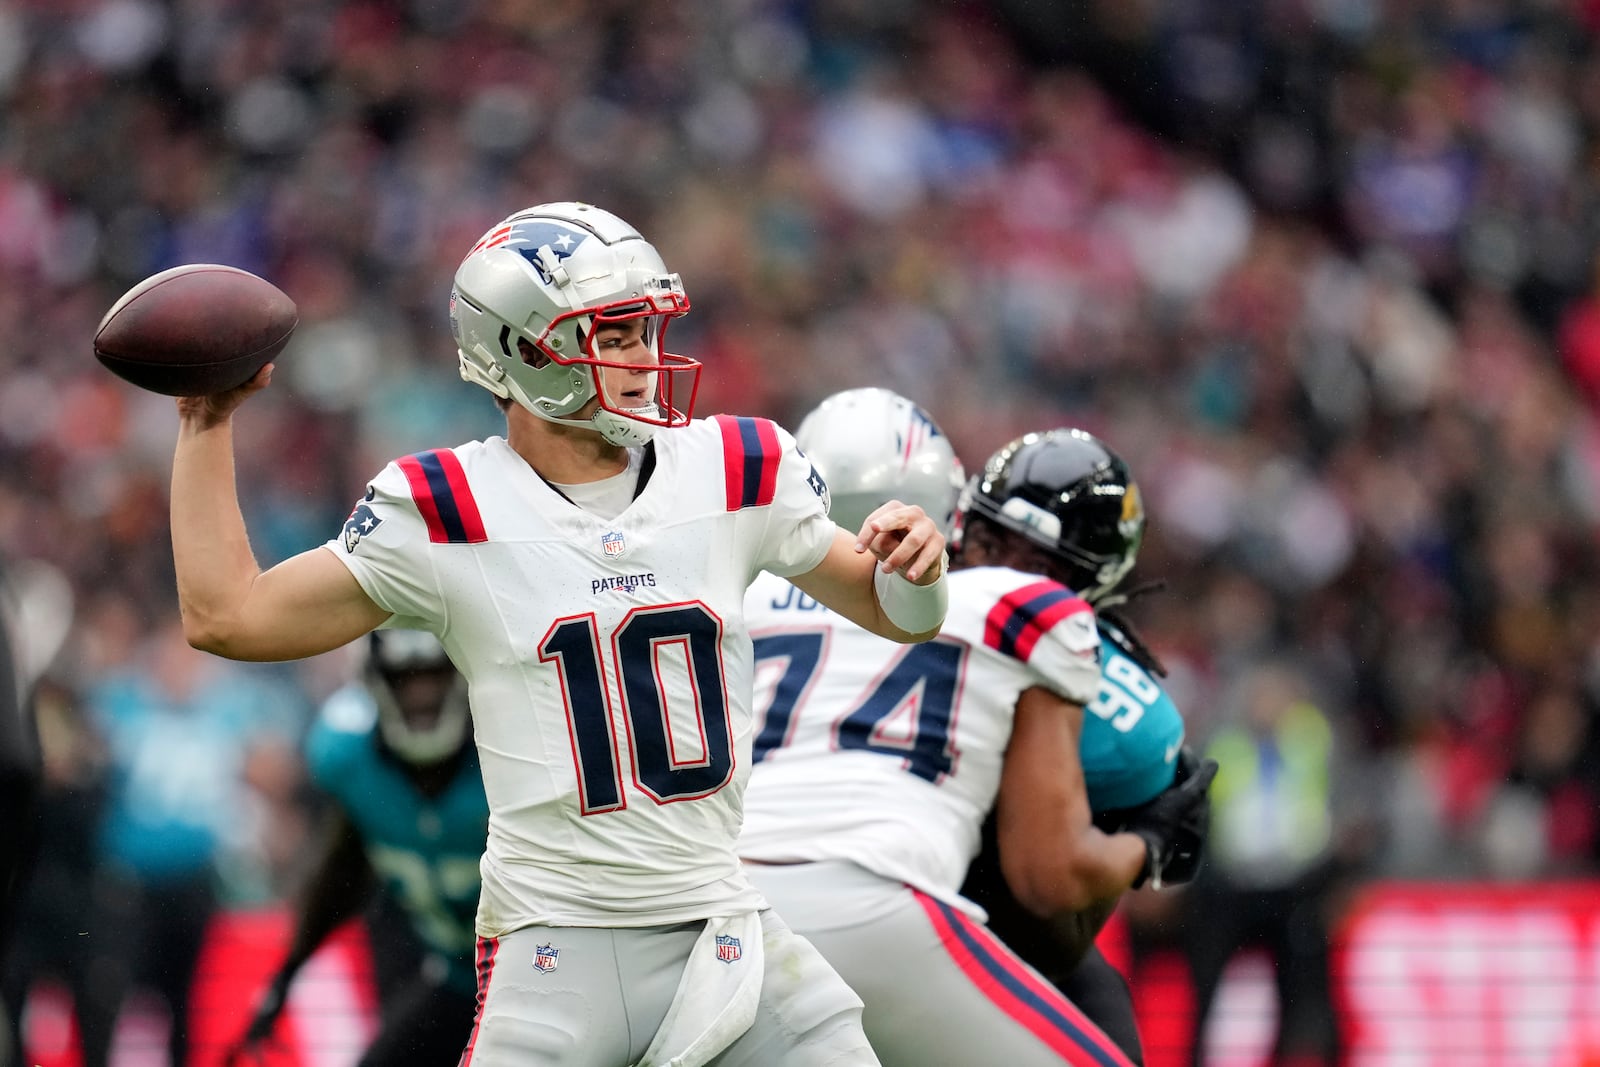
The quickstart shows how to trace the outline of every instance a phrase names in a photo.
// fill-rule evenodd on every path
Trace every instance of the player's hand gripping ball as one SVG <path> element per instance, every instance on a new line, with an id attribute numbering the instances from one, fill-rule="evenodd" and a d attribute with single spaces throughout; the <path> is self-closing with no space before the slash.
<path id="1" fill-rule="evenodd" d="M 120 298 L 103 317 L 94 338 L 94 352 L 101 363 L 118 376 L 141 388 L 172 396 L 207 396 L 240 387 L 283 350 L 299 321 L 295 303 L 272 283 L 241 269 L 218 264 L 189 264 L 166 270 L 140 282 Z"/>

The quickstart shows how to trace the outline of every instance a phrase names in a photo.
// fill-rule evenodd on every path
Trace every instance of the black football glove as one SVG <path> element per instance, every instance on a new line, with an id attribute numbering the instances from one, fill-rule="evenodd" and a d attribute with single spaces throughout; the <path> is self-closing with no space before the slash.
<path id="1" fill-rule="evenodd" d="M 1209 828 L 1210 814 L 1209 787 L 1219 767 L 1214 759 L 1199 760 L 1186 745 L 1180 754 L 1173 785 L 1146 804 L 1130 813 L 1123 827 L 1124 831 L 1138 834 L 1146 843 L 1146 860 L 1131 887 L 1139 888 L 1148 883 L 1154 889 L 1186 883 L 1195 878 Z"/>

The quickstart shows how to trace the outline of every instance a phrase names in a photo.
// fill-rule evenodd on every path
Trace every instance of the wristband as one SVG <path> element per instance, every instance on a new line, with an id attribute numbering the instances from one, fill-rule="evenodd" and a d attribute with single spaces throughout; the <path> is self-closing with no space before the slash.
<path id="1" fill-rule="evenodd" d="M 885 573 L 880 566 L 874 566 L 874 586 L 880 608 L 891 623 L 907 633 L 919 634 L 938 629 L 943 623 L 948 605 L 948 589 L 945 580 L 946 561 L 941 558 L 939 576 L 933 583 L 922 586 L 915 585 L 897 572 Z"/>

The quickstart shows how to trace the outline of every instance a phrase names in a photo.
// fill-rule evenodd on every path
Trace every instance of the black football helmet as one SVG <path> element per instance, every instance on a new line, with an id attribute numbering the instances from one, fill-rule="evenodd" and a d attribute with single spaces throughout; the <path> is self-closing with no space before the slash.
<path id="1" fill-rule="evenodd" d="M 467 742 L 470 719 L 467 685 L 436 636 L 416 630 L 382 629 L 371 632 L 362 680 L 377 706 L 379 732 L 383 741 L 399 758 L 419 767 L 436 764 L 454 756 Z"/>
<path id="2" fill-rule="evenodd" d="M 1139 490 L 1125 462 L 1096 437 L 1079 429 L 1060 429 L 1022 436 L 996 451 L 965 487 L 958 505 L 954 539 L 957 549 L 970 516 L 980 516 L 1034 543 L 1062 565 L 1062 581 L 1091 603 L 1115 587 L 1134 565 L 1144 533 L 1145 515 Z"/>

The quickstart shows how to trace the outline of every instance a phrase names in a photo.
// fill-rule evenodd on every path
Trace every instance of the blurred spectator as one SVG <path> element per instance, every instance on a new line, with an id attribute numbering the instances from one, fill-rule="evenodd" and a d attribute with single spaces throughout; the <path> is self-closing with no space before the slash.
<path id="1" fill-rule="evenodd" d="M 136 656 L 99 678 L 86 694 L 87 705 L 108 752 L 108 786 L 87 923 L 89 959 L 84 994 L 78 1009 L 85 1067 L 105 1067 L 124 995 L 136 985 L 162 995 L 171 1018 L 169 1049 L 173 1065 L 186 1064 L 190 983 L 208 925 L 224 893 L 254 868 L 261 826 L 243 777 L 254 752 L 293 744 L 306 716 L 297 699 L 247 670 L 190 649 L 175 618 L 158 626 L 138 647 Z"/>
<path id="2" fill-rule="evenodd" d="M 1259 945 L 1272 957 L 1280 1019 L 1271 1062 L 1284 1064 L 1337 1063 L 1338 1037 L 1331 996 L 1329 941 L 1342 833 L 1348 829 L 1337 822 L 1335 792 L 1346 753 L 1327 714 L 1311 701 L 1305 677 L 1285 660 L 1270 660 L 1251 667 L 1240 683 L 1236 706 L 1228 708 L 1204 749 L 1221 767 L 1212 788 L 1213 817 L 1210 843 L 1203 871 L 1187 895 L 1184 945 L 1195 986 L 1196 1012 L 1191 1045 L 1191 1063 L 1205 1064 L 1207 1025 L 1226 964 L 1242 948 Z"/>
<path id="3" fill-rule="evenodd" d="M 23 1005 L 22 989 L 9 979 L 7 960 L 26 953 L 20 948 L 34 933 L 28 903 L 44 849 L 53 828 L 46 825 L 54 778 L 54 745 L 40 743 L 54 740 L 47 721 L 51 706 L 49 687 L 40 680 L 59 650 L 73 619 L 72 596 L 66 578 L 50 566 L 31 560 L 12 560 L 0 574 L 0 811 L 6 814 L 0 830 L 0 1067 L 21 1058 L 20 1017 Z"/>
<path id="4" fill-rule="evenodd" d="M 14 648 L 12 619 L 0 617 L 0 811 L 7 813 L 0 828 L 0 959 L 4 959 L 16 913 L 16 899 L 32 843 L 28 839 L 40 776 L 38 750 L 31 710 Z M 11 1013 L 20 1011 L 20 1005 L 9 1004 L 9 999 L 0 995 L 0 1066 L 13 1062 Z"/>
<path id="5" fill-rule="evenodd" d="M 35 708 L 43 758 L 43 777 L 35 812 L 28 825 L 31 832 L 30 861 L 19 886 L 16 922 L 0 974 L 0 998 L 13 1010 L 9 1035 L 0 1035 L 0 1045 L 10 1040 L 20 1051 L 24 1046 L 21 1012 L 31 992 L 48 980 L 60 984 L 75 1005 L 85 1004 L 89 964 L 92 954 L 85 933 L 96 858 L 94 843 L 102 802 L 98 738 L 86 721 L 76 693 L 54 681 L 46 680 L 35 695 Z"/>

